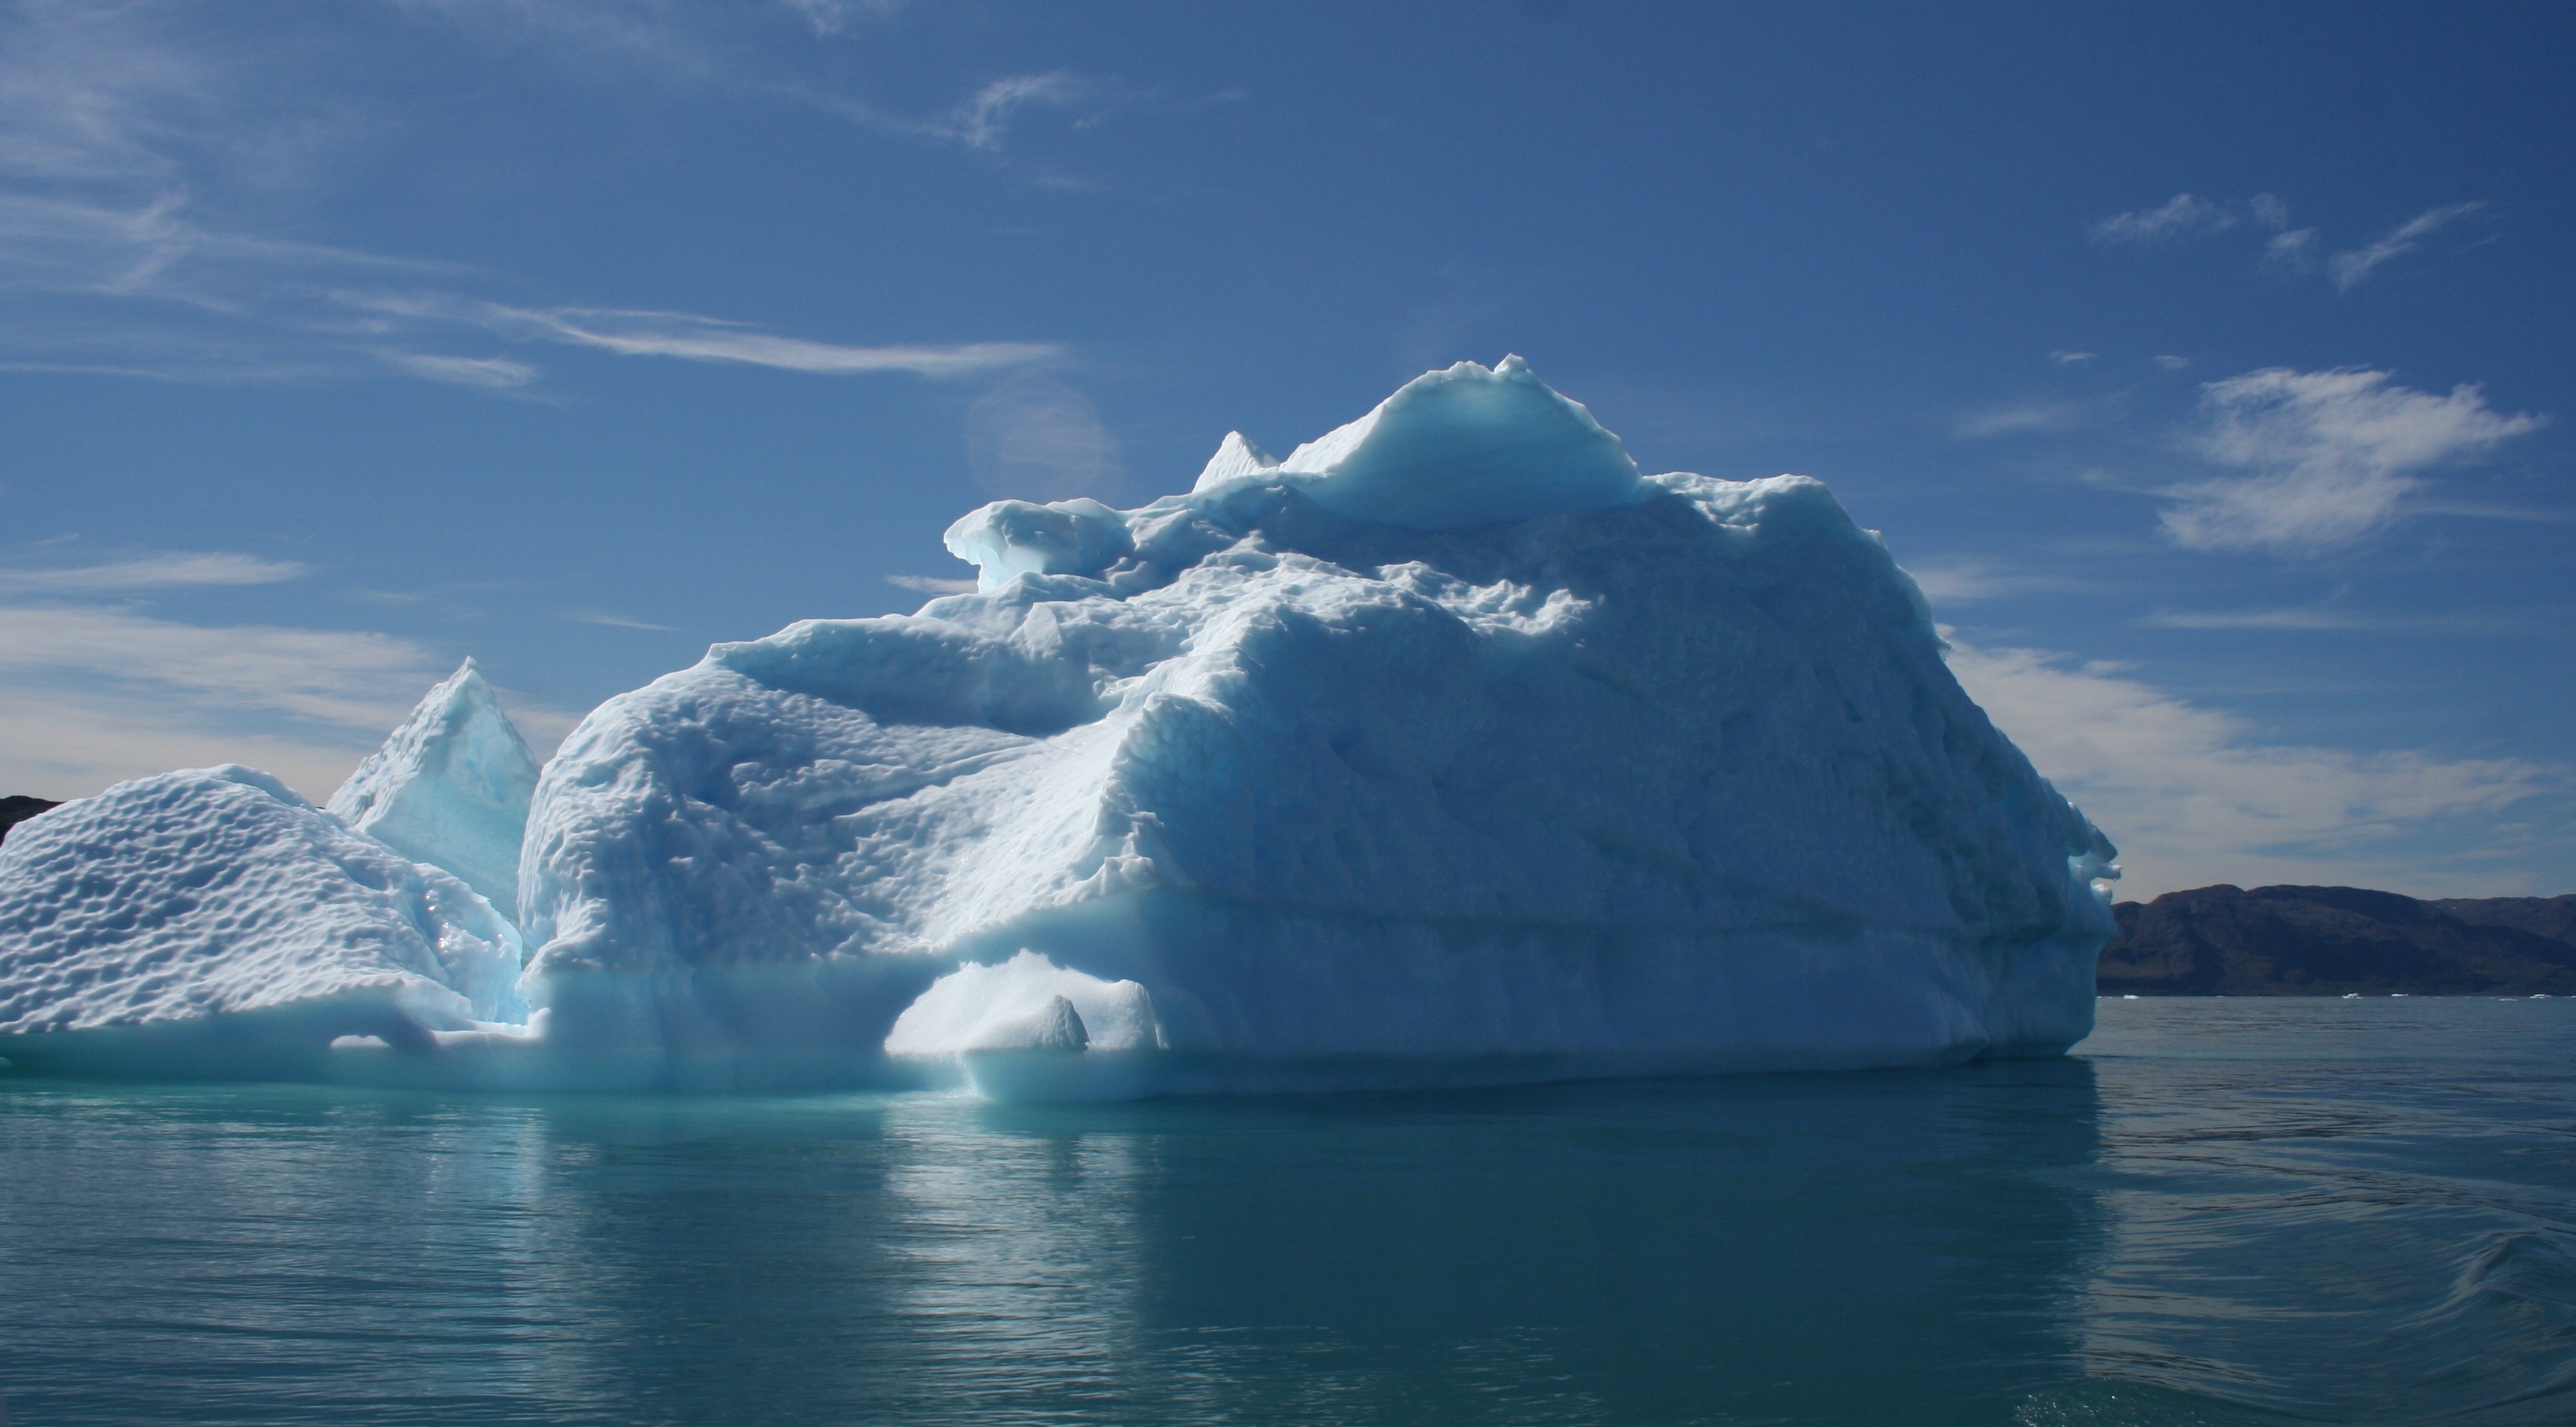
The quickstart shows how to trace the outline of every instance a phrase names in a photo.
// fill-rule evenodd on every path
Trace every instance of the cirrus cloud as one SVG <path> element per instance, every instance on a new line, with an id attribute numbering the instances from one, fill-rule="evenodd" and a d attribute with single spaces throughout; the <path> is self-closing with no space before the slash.
<path id="1" fill-rule="evenodd" d="M 2182 191 L 2159 207 L 2117 214 L 2097 222 L 2090 231 L 2097 242 L 2143 245 L 2222 231 L 2236 226 L 2239 219 L 2224 205 Z"/>
<path id="2" fill-rule="evenodd" d="M 2354 368 L 2309 372 L 2271 367 L 2206 385 L 2201 396 L 2205 424 L 2196 443 L 2208 460 L 2249 474 L 2167 486 L 2163 525 L 2171 538 L 2192 549 L 2311 554 L 2351 545 L 2391 522 L 2406 497 L 2426 484 L 2419 472 L 2483 454 L 2507 439 L 2539 429 L 2549 418 L 2525 412 L 2508 415 L 2489 409 L 2478 385 L 2460 385 L 2445 396 L 2397 386 L 2391 372 Z"/>
<path id="3" fill-rule="evenodd" d="M 2545 868 L 2562 867 L 2568 829 L 2544 827 L 2525 813 L 2534 798 L 2566 789 L 2565 771 L 2513 759 L 2450 759 L 2414 750 L 2359 752 L 2270 741 L 2248 720 L 2174 696 L 2113 665 L 2087 664 L 2043 650 L 1975 647 L 1952 636 L 1948 662 L 1964 687 L 2051 781 L 2119 845 L 2124 873 L 2119 894 L 2143 900 L 2167 891 L 2210 884 L 2317 883 L 2386 887 L 2428 896 L 2563 890 L 2542 885 Z"/>
<path id="4" fill-rule="evenodd" d="M 2383 237 L 2361 248 L 2335 253 L 2327 264 L 2339 293 L 2357 286 L 2388 261 L 2419 248 L 2425 238 L 2447 225 L 2484 207 L 2481 203 L 2466 201 L 2429 210 L 2402 224 Z"/>

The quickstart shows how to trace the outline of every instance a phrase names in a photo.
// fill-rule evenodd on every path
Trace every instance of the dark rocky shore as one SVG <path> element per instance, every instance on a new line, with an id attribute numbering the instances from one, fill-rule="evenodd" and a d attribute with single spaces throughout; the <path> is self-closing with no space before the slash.
<path id="1" fill-rule="evenodd" d="M 0 842 L 4 842 L 9 829 L 18 823 L 59 805 L 56 801 L 21 795 L 0 796 Z"/>
<path id="2" fill-rule="evenodd" d="M 2115 906 L 2122 935 L 2106 947 L 2098 964 L 2097 987 L 2103 994 L 2198 995 L 2576 994 L 2576 897 L 2420 900 L 2388 892 L 2342 887 L 2271 886 L 2248 890 L 2223 884 Z"/>

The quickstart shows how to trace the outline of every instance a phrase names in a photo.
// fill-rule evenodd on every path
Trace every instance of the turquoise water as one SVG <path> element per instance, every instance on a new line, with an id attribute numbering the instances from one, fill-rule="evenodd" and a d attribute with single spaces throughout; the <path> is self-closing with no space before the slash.
<path id="1" fill-rule="evenodd" d="M 1471 1093 L 1031 1108 L 922 1097 L 730 1099 L 510 1098 L 277 1087 L 137 1087 L 0 1077 L 0 1391 L 12 1423 L 1934 1423 L 2576 1422 L 2576 1001 L 2105 1001 L 2102 1029 L 2074 1058 L 1924 1072 L 1575 1085 Z"/>

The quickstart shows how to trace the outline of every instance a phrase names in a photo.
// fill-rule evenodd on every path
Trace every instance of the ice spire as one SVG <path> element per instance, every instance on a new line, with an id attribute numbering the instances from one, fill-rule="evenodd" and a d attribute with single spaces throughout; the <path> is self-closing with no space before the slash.
<path id="1" fill-rule="evenodd" d="M 539 765 L 470 657 L 450 677 L 430 690 L 408 719 L 330 798 L 327 809 L 356 831 L 373 837 L 413 860 L 437 866 L 469 884 L 506 917 L 517 919 L 517 865 Z"/>

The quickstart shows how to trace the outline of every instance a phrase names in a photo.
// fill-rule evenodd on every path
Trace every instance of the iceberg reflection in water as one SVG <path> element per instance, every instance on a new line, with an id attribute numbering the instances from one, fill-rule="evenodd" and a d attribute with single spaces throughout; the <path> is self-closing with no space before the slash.
<path id="1" fill-rule="evenodd" d="M 2576 1368 L 2575 1194 L 2564 1003 L 2111 1003 L 2083 1056 L 1927 1071 L 1577 1085 L 1421 1094 L 1028 1107 L 933 1097 L 515 1099 L 298 1087 L 137 1087 L 0 1079 L 0 1393 L 26 1422 L 1466 1422 L 2197 1423 L 2566 1420 Z"/>

